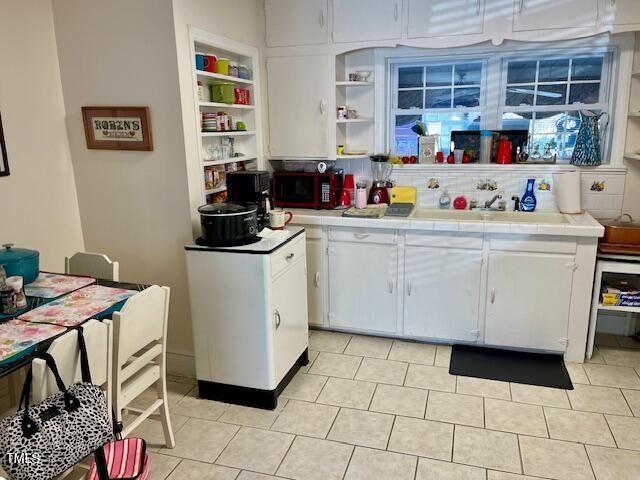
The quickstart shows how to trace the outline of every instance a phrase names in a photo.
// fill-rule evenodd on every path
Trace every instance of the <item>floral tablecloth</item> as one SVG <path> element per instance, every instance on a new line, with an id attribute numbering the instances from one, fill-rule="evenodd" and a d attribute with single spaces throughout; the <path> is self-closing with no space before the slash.
<path id="1" fill-rule="evenodd" d="M 44 272 L 40 272 L 36 280 L 25 286 L 25 294 L 30 297 L 49 298 L 56 298 L 67 293 L 74 291 L 91 284 L 95 283 L 95 278 L 64 275 Z"/>
<path id="2" fill-rule="evenodd" d="M 37 324 L 29 323 L 18 320 L 10 320 L 0 323 L 0 363 L 13 360 L 15 355 L 27 353 L 38 345 L 37 344 L 66 330 L 63 326 L 44 324 Z"/>
<path id="3" fill-rule="evenodd" d="M 113 305 L 124 300 L 137 293 L 136 291 L 119 288 L 115 288 L 95 285 L 82 288 L 23 314 L 17 318 L 25 322 L 55 324 L 70 327 L 74 327 L 93 317 L 99 313 L 108 309 Z"/>

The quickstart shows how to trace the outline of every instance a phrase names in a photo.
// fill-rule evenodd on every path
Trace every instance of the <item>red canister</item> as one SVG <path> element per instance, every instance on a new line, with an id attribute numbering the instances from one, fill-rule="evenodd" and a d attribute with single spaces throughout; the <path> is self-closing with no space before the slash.
<path id="1" fill-rule="evenodd" d="M 512 164 L 512 142 L 505 138 L 499 140 L 496 158 L 496 164 Z"/>

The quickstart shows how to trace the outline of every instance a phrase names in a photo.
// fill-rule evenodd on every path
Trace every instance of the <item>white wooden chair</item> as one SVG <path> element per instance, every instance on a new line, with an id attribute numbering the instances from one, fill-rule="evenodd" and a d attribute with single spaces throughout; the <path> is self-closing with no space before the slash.
<path id="1" fill-rule="evenodd" d="M 170 289 L 154 285 L 128 299 L 121 311 L 113 313 L 114 335 L 113 381 L 113 403 L 117 421 L 122 421 L 123 409 L 140 414 L 124 428 L 122 434 L 124 438 L 158 409 L 159 411 L 167 448 L 174 448 L 175 442 L 169 415 L 166 379 L 166 342 Z M 144 410 L 134 408 L 127 406 L 145 390 L 155 384 L 158 398 Z"/>
<path id="2" fill-rule="evenodd" d="M 96 278 L 115 281 L 119 281 L 119 263 L 116 261 L 111 261 L 105 254 L 86 252 L 77 252 L 71 257 L 65 257 L 65 274 L 88 276 Z"/>

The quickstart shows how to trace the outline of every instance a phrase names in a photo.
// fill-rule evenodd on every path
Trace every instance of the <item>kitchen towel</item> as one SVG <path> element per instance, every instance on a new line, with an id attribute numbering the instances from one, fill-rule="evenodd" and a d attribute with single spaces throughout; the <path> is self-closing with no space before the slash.
<path id="1" fill-rule="evenodd" d="M 138 292 L 130 290 L 93 285 L 73 292 L 19 316 L 19 320 L 36 323 L 47 323 L 71 327 L 76 326 L 91 318 L 115 304 L 124 300 Z"/>
<path id="2" fill-rule="evenodd" d="M 0 366 L 11 363 L 26 354 L 31 352 L 40 342 L 64 332 L 66 328 L 57 325 L 33 324 L 16 320 L 9 320 L 0 324 Z"/>
<path id="3" fill-rule="evenodd" d="M 25 286 L 25 294 L 30 297 L 49 298 L 56 298 L 60 296 L 91 284 L 96 281 L 94 278 L 73 276 L 50 273 L 40 272 L 36 280 Z"/>
<path id="4" fill-rule="evenodd" d="M 581 213 L 581 174 L 578 169 L 573 171 L 553 174 L 553 190 L 558 208 L 561 213 L 572 214 L 577 214 Z"/>

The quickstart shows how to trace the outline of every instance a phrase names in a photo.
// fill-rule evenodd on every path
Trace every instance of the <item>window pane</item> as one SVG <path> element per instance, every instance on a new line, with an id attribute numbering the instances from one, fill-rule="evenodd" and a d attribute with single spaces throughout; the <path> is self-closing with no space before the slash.
<path id="1" fill-rule="evenodd" d="M 567 116 L 565 112 L 536 112 L 532 138 L 530 142 L 530 148 L 529 153 L 531 154 L 536 146 L 541 157 L 543 155 L 548 144 L 552 154 L 555 150 L 559 158 L 564 157 L 564 150 L 566 123 Z"/>
<path id="2" fill-rule="evenodd" d="M 555 133 L 560 129 L 563 133 L 566 116 L 564 112 L 536 112 L 534 130 L 534 134 L 549 133 Z"/>
<path id="3" fill-rule="evenodd" d="M 451 108 L 451 91 L 450 87 L 445 89 L 430 89 L 425 91 L 425 108 Z"/>
<path id="4" fill-rule="evenodd" d="M 454 107 L 474 107 L 479 106 L 480 102 L 480 88 L 454 88 Z"/>
<path id="5" fill-rule="evenodd" d="M 412 131 L 411 128 L 417 120 L 421 120 L 422 115 L 396 115 L 395 136 L 395 149 L 394 151 L 396 155 L 405 156 L 417 155 L 417 134 Z"/>
<path id="6" fill-rule="evenodd" d="M 506 97 L 506 105 L 511 106 L 529 105 L 533 105 L 535 85 L 528 86 L 508 87 Z"/>
<path id="7" fill-rule="evenodd" d="M 482 63 L 471 63 L 469 64 L 459 64 L 455 65 L 454 71 L 454 75 L 455 85 L 479 85 L 481 82 L 481 73 Z"/>
<path id="8" fill-rule="evenodd" d="M 429 113 L 424 115 L 424 121 L 427 126 L 428 133 L 440 135 L 440 147 L 448 155 L 451 139 L 451 131 L 456 130 L 480 130 L 480 112 L 473 112 L 457 113 L 451 112 L 449 113 Z"/>
<path id="9" fill-rule="evenodd" d="M 398 68 L 398 84 L 399 88 L 423 87 L 423 67 L 407 67 L 405 68 Z"/>
<path id="10" fill-rule="evenodd" d="M 510 61 L 508 64 L 508 70 L 507 81 L 509 84 L 514 83 L 530 83 L 535 81 L 536 65 L 537 61 Z"/>
<path id="11" fill-rule="evenodd" d="M 502 129 L 507 130 L 525 130 L 529 131 L 531 126 L 532 114 L 531 112 L 507 112 L 503 114 L 502 121 Z"/>
<path id="12" fill-rule="evenodd" d="M 536 98 L 536 105 L 558 105 L 565 104 L 566 100 L 566 94 L 567 84 L 561 84 L 559 85 L 539 85 L 538 88 Z"/>
<path id="13" fill-rule="evenodd" d="M 600 83 L 585 83 L 583 84 L 571 84 L 570 88 L 570 92 L 569 103 L 571 104 L 576 102 L 589 104 L 590 103 L 597 103 L 599 100 L 599 95 Z"/>
<path id="14" fill-rule="evenodd" d="M 568 59 L 556 59 L 552 60 L 541 60 L 539 63 L 539 67 L 538 82 L 544 82 L 565 81 L 568 79 L 569 61 Z"/>
<path id="15" fill-rule="evenodd" d="M 423 90 L 407 90 L 405 91 L 398 91 L 398 108 L 400 109 L 419 108 L 423 108 Z"/>
<path id="16" fill-rule="evenodd" d="M 586 58 L 575 58 L 572 62 L 572 80 L 600 80 L 602 71 L 603 61 L 603 57 L 590 57 Z"/>
<path id="17" fill-rule="evenodd" d="M 565 126 L 565 131 L 564 148 L 563 157 L 571 157 L 575 146 L 578 131 L 581 123 L 580 116 L 578 112 L 568 112 L 566 119 Z"/>
<path id="18" fill-rule="evenodd" d="M 447 86 L 452 84 L 452 73 L 453 65 L 432 65 L 426 67 L 426 86 Z"/>

